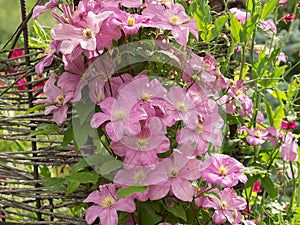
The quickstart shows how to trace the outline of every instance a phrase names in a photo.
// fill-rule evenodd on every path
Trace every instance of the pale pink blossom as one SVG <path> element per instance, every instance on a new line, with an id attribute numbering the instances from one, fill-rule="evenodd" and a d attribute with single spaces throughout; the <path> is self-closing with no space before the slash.
<path id="1" fill-rule="evenodd" d="M 102 13 L 96 14 L 90 11 L 87 16 L 86 23 L 86 27 L 82 27 L 74 25 L 68 24 L 59 24 L 54 27 L 51 32 L 53 39 L 61 41 L 60 51 L 64 54 L 71 54 L 78 46 L 83 50 L 91 51 L 95 51 L 97 46 L 97 41 L 96 36 L 100 30 L 103 21 L 113 13 L 110 11 L 106 11 Z"/>
<path id="2" fill-rule="evenodd" d="M 275 34 L 277 31 L 277 29 L 275 24 L 273 20 L 269 19 L 268 20 L 264 20 L 260 21 L 260 25 L 263 30 L 266 31 L 270 30 L 274 32 Z"/>
<path id="3" fill-rule="evenodd" d="M 209 196 L 204 198 L 202 205 L 204 209 L 214 208 L 216 210 L 215 211 L 212 218 L 215 223 L 218 224 L 223 224 L 227 221 L 232 224 L 238 224 L 241 222 L 242 216 L 240 212 L 242 210 L 246 207 L 246 202 L 242 197 L 238 196 L 237 196 L 236 192 L 232 189 L 227 188 L 221 191 L 217 189 L 213 189 L 212 191 L 219 195 L 220 199 L 220 200 L 214 197 Z"/>
<path id="4" fill-rule="evenodd" d="M 229 10 L 241 24 L 243 24 L 249 19 L 250 19 L 251 16 L 249 12 L 245 12 L 240 10 L 241 9 L 236 8 L 232 8 Z"/>
<path id="5" fill-rule="evenodd" d="M 150 22 L 150 18 L 142 15 L 126 13 L 126 12 L 120 10 L 116 11 L 118 10 L 114 11 L 114 16 L 111 23 L 121 27 L 123 31 L 126 36 L 130 34 L 136 34 L 139 30 L 141 27 L 145 27 L 149 26 Z"/>
<path id="6" fill-rule="evenodd" d="M 117 211 L 131 212 L 135 212 L 135 204 L 132 196 L 129 196 L 119 199 L 117 193 L 117 185 L 113 184 L 99 185 L 99 190 L 94 191 L 83 201 L 87 203 L 91 202 L 94 204 L 86 210 L 85 218 L 87 223 L 92 224 L 99 216 L 101 224 L 110 225 L 118 225 L 118 216 Z"/>
<path id="7" fill-rule="evenodd" d="M 246 127 L 247 126 L 243 126 L 238 129 L 241 131 L 247 131 L 249 135 L 246 138 L 247 141 L 250 145 L 255 146 L 263 144 L 266 140 L 270 141 L 275 147 L 277 143 L 277 141 L 273 134 L 275 132 L 274 129 L 275 129 L 274 127 L 270 127 L 266 129 L 262 129 L 258 127 L 253 128 L 252 130 Z"/>
<path id="8" fill-rule="evenodd" d="M 285 4 L 289 1 L 287 0 L 279 0 L 278 3 L 281 4 Z"/>
<path id="9" fill-rule="evenodd" d="M 128 93 L 127 98 L 128 96 L 127 102 L 120 98 L 116 99 L 112 97 L 108 97 L 103 100 L 99 105 L 103 112 L 99 112 L 94 115 L 91 121 L 91 125 L 93 128 L 97 128 L 105 122 L 109 121 L 105 126 L 105 130 L 109 137 L 115 142 L 120 141 L 123 137 L 125 133 L 129 133 L 131 135 L 136 135 L 141 132 L 141 127 L 139 121 L 146 119 L 146 114 L 141 111 L 135 110 L 134 106 L 136 102 Z"/>
<path id="10" fill-rule="evenodd" d="M 170 144 L 169 139 L 165 135 L 166 131 L 166 127 L 160 119 L 156 117 L 151 117 L 142 128 L 140 133 L 133 135 L 126 134 L 121 138 L 119 142 L 112 142 L 111 147 L 115 154 L 121 156 L 125 156 L 124 163 L 126 164 L 139 166 L 146 165 L 152 165 L 158 163 L 159 161 L 157 154 L 162 153 L 168 151 Z"/>
<path id="11" fill-rule="evenodd" d="M 193 198 L 195 190 L 191 184 L 190 180 L 195 180 L 200 178 L 200 169 L 201 161 L 195 158 L 191 157 L 193 150 L 192 145 L 182 145 L 178 150 L 174 149 L 173 152 L 174 159 L 169 158 L 165 159 L 162 163 L 168 175 L 168 179 L 159 183 L 155 185 L 151 185 L 149 189 L 149 195 L 151 200 L 157 200 L 162 198 L 166 196 L 170 192 L 178 198 L 182 200 L 191 202 Z"/>
<path id="12" fill-rule="evenodd" d="M 59 125 L 61 125 L 67 120 L 68 102 L 72 100 L 74 96 L 71 92 L 66 92 L 66 93 L 59 87 L 55 85 L 55 84 L 57 80 L 57 75 L 53 73 L 52 73 L 48 80 L 47 81 L 44 86 L 44 92 L 47 96 L 47 99 L 39 99 L 34 102 L 36 104 L 48 104 L 50 105 L 45 108 L 45 115 L 52 114 L 53 114 L 53 120 Z"/>
<path id="13" fill-rule="evenodd" d="M 246 183 L 248 179 L 246 175 L 244 175 L 241 171 L 244 167 L 240 162 L 233 158 L 227 155 L 221 154 L 213 154 L 213 155 L 209 157 L 203 162 L 201 166 L 201 170 L 202 180 L 212 184 L 217 184 L 221 186 L 222 187 L 227 188 L 232 187 L 238 184 L 239 181 L 243 182 L 241 183 Z"/>
<path id="14" fill-rule="evenodd" d="M 37 19 L 39 15 L 40 15 L 50 10 L 57 9 L 57 7 L 59 4 L 60 0 L 51 0 L 47 2 L 44 6 L 38 5 L 34 7 L 32 17 L 35 19 Z"/>
<path id="15" fill-rule="evenodd" d="M 182 120 L 186 126 L 187 126 L 191 128 L 196 128 L 198 119 L 197 115 L 197 111 L 191 97 L 186 91 L 186 90 L 178 86 L 175 86 L 170 89 L 166 96 L 166 100 L 168 104 L 167 107 L 166 115 L 164 119 L 164 123 L 165 122 L 167 126 L 172 126 L 177 121 Z"/>
<path id="16" fill-rule="evenodd" d="M 150 4 L 142 12 L 143 15 L 151 18 L 151 26 L 157 28 L 161 29 L 170 30 L 172 34 L 175 39 L 180 45 L 185 46 L 188 41 L 189 33 L 192 33 L 198 40 L 198 31 L 195 19 L 189 19 L 186 14 L 185 10 L 181 4 L 175 4 L 170 6 L 170 8 L 165 8 L 164 6 L 157 4 Z"/>
<path id="17" fill-rule="evenodd" d="M 282 158 L 285 162 L 297 161 L 298 159 L 298 149 L 299 147 L 297 143 L 298 140 L 295 134 L 294 136 L 293 133 L 289 132 L 288 132 L 283 139 L 283 144 L 280 146 L 279 151 Z"/>

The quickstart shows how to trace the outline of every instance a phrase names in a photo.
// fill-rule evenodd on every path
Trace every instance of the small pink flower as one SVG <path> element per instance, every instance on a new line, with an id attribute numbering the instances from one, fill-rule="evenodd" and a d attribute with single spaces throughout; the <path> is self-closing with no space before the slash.
<path id="1" fill-rule="evenodd" d="M 281 126 L 282 129 L 285 130 L 292 130 L 297 128 L 296 122 L 294 119 L 293 121 L 289 122 L 291 121 L 282 121 Z"/>
<path id="2" fill-rule="evenodd" d="M 50 10 L 55 9 L 58 7 L 60 0 L 51 0 L 49 1 L 43 6 L 38 5 L 34 7 L 32 17 L 35 19 L 37 19 L 39 15 L 40 15 Z"/>
<path id="3" fill-rule="evenodd" d="M 275 147 L 277 143 L 276 139 L 273 134 L 274 129 L 277 130 L 273 127 L 270 127 L 266 129 L 263 130 L 258 127 L 256 127 L 252 130 L 246 127 L 247 126 L 243 126 L 238 129 L 241 131 L 247 131 L 249 134 L 246 138 L 247 141 L 250 145 L 255 146 L 263 144 L 266 140 L 270 141 Z"/>
<path id="4" fill-rule="evenodd" d="M 91 121 L 91 125 L 93 128 L 97 128 L 105 122 L 110 121 L 105 125 L 105 129 L 109 137 L 115 142 L 120 141 L 123 137 L 125 133 L 129 133 L 131 135 L 136 135 L 141 132 L 141 127 L 139 121 L 146 119 L 146 114 L 140 111 L 135 110 L 134 106 L 136 102 L 133 97 L 128 94 L 126 96 L 120 97 L 116 99 L 112 97 L 108 97 L 103 100 L 99 105 L 103 112 L 95 113 Z M 123 100 L 127 97 L 127 101 Z"/>
<path id="5" fill-rule="evenodd" d="M 217 184 L 223 187 L 223 188 L 227 188 L 232 187 L 238 184 L 239 180 L 243 183 L 247 183 L 247 176 L 243 174 L 240 170 L 245 167 L 240 163 L 240 162 L 233 158 L 227 155 L 221 154 L 213 154 L 213 155 L 209 157 L 205 160 L 201 166 L 201 170 L 202 180 L 212 184 Z"/>
<path id="6" fill-rule="evenodd" d="M 189 19 L 186 14 L 184 7 L 180 4 L 176 4 L 170 5 L 170 8 L 166 8 L 162 5 L 156 4 L 150 4 L 142 12 L 143 15 L 151 18 L 151 27 L 159 28 L 160 29 L 171 30 L 171 32 L 176 41 L 181 45 L 184 46 L 186 45 L 188 41 L 189 33 L 192 33 L 198 40 L 198 29 L 196 25 L 196 19 Z"/>
<path id="7" fill-rule="evenodd" d="M 193 198 L 195 190 L 189 180 L 195 180 L 200 178 L 200 169 L 201 161 L 191 156 L 193 150 L 191 145 L 182 145 L 178 150 L 174 149 L 173 155 L 174 157 L 172 161 L 169 157 L 162 162 L 163 169 L 167 172 L 168 177 L 166 180 L 159 183 L 155 185 L 151 185 L 149 189 L 150 200 L 157 200 L 162 198 L 166 196 L 170 192 L 175 195 L 179 199 L 191 202 Z"/>
<path id="8" fill-rule="evenodd" d="M 256 181 L 253 186 L 253 192 L 258 193 L 262 192 L 261 187 L 261 183 L 258 181 Z"/>
<path id="9" fill-rule="evenodd" d="M 149 26 L 150 22 L 150 18 L 136 14 L 130 14 L 120 10 L 114 12 L 115 14 L 114 18 L 112 19 L 112 23 L 116 24 L 117 26 L 121 26 L 122 30 L 124 31 L 125 35 L 134 34 L 136 34 L 139 30 L 141 27 L 145 27 Z"/>
<path id="10" fill-rule="evenodd" d="M 131 213 L 135 211 L 135 204 L 132 196 L 128 196 L 124 198 L 119 199 L 117 193 L 117 186 L 114 184 L 99 185 L 99 190 L 93 191 L 83 202 L 89 203 L 87 202 L 95 203 L 86 210 L 85 218 L 87 223 L 92 224 L 99 216 L 101 224 L 110 225 L 118 225 L 118 216 L 117 211 L 131 212 Z"/>
<path id="11" fill-rule="evenodd" d="M 219 224 L 223 224 L 227 221 L 226 220 L 230 222 L 232 224 L 238 224 L 241 222 L 242 216 L 240 212 L 239 211 L 243 210 L 246 206 L 246 202 L 242 197 L 238 196 L 237 195 L 233 189 L 225 188 L 227 189 L 225 189 L 221 191 L 217 189 L 213 189 L 212 191 L 219 195 L 220 199 L 220 200 L 216 198 L 212 197 L 205 197 L 203 201 L 202 206 L 204 209 L 214 208 L 216 210 L 215 211 L 212 218 L 215 223 Z"/>
<path id="12" fill-rule="evenodd" d="M 289 1 L 287 0 L 279 0 L 278 3 L 281 4 L 285 4 Z"/>
<path id="13" fill-rule="evenodd" d="M 139 166 L 146 165 L 152 165 L 158 163 L 159 161 L 157 154 L 162 153 L 168 151 L 170 144 L 169 139 L 165 135 L 166 131 L 166 127 L 162 121 L 158 117 L 153 117 L 148 121 L 146 121 L 146 124 L 142 127 L 141 132 L 135 135 L 125 134 L 122 137 L 119 142 L 112 142 L 111 147 L 115 154 L 121 156 L 125 156 L 124 164 Z"/>
<path id="14" fill-rule="evenodd" d="M 275 33 L 277 32 L 277 29 L 275 24 L 273 20 L 269 19 L 268 20 L 264 20 L 260 21 L 261 28 L 265 31 L 271 30 L 272 31 Z"/>
<path id="15" fill-rule="evenodd" d="M 230 11 L 241 24 L 243 24 L 249 19 L 250 19 L 251 16 L 249 12 L 245 12 L 240 10 L 236 8 L 231 8 Z"/>
<path id="16" fill-rule="evenodd" d="M 296 15 L 294 14 L 286 14 L 283 18 L 284 21 L 288 22 L 292 22 L 296 19 Z"/>
<path id="17" fill-rule="evenodd" d="M 283 139 L 283 143 L 279 149 L 280 154 L 282 158 L 285 162 L 297 161 L 298 157 L 298 150 L 297 137 L 290 132 L 289 131 Z"/>

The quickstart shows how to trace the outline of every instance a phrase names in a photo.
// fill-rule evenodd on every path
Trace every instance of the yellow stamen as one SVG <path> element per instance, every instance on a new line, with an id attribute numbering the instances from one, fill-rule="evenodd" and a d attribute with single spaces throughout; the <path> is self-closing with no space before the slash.
<path id="1" fill-rule="evenodd" d="M 219 169 L 219 174 L 223 176 L 227 174 L 227 170 L 222 164 Z"/>
<path id="2" fill-rule="evenodd" d="M 120 119 L 120 120 L 124 118 L 126 116 L 126 112 L 123 110 L 121 109 L 117 111 L 114 113 L 115 118 Z"/>
<path id="3" fill-rule="evenodd" d="M 181 111 L 182 112 L 187 110 L 187 107 L 184 103 L 180 102 L 178 104 L 177 102 L 177 107 L 178 111 Z"/>
<path id="4" fill-rule="evenodd" d="M 127 19 L 127 25 L 130 26 L 134 26 L 135 24 L 135 18 L 133 16 L 129 16 Z"/>
<path id="5" fill-rule="evenodd" d="M 168 174 L 170 177 L 177 177 L 179 172 L 178 168 L 174 167 L 173 167 L 169 169 Z"/>
<path id="6" fill-rule="evenodd" d="M 84 29 L 82 33 L 84 37 L 89 39 L 90 38 L 92 37 L 92 30 L 88 28 L 87 28 L 85 29 Z"/>
<path id="7" fill-rule="evenodd" d="M 254 133 L 256 137 L 260 137 L 262 135 L 262 131 L 260 130 L 256 130 Z"/>
<path id="8" fill-rule="evenodd" d="M 179 17 L 174 15 L 169 18 L 170 23 L 172 23 L 174 25 L 182 24 L 182 23 Z"/>
<path id="9" fill-rule="evenodd" d="M 115 204 L 116 201 L 115 200 L 112 196 L 108 196 L 104 198 L 100 204 L 102 207 L 106 208 L 110 207 Z"/>
<path id="10" fill-rule="evenodd" d="M 144 181 L 146 177 L 146 176 L 143 170 L 138 170 L 140 171 L 135 171 L 133 175 L 133 180 L 137 182 L 138 183 L 140 183 Z"/>
<path id="11" fill-rule="evenodd" d="M 228 203 L 225 201 L 221 201 L 220 206 L 221 209 L 226 209 L 228 207 Z"/>
<path id="12" fill-rule="evenodd" d="M 145 138 L 139 138 L 137 141 L 136 146 L 137 144 L 137 149 L 141 151 L 146 150 L 148 147 L 149 143 L 147 139 Z"/>
<path id="13" fill-rule="evenodd" d="M 56 100 L 57 104 L 62 105 L 64 101 L 64 94 L 63 93 L 59 95 L 56 97 Z"/>

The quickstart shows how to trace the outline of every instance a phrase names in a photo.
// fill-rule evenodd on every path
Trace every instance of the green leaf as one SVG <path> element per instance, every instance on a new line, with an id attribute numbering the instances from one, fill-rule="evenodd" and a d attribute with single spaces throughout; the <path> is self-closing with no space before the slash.
<path id="1" fill-rule="evenodd" d="M 214 27 L 210 30 L 209 30 L 208 34 L 205 40 L 207 42 L 211 41 L 217 37 L 221 32 L 225 24 L 228 19 L 228 16 L 226 15 L 224 15 L 219 17 L 215 20 Z"/>
<path id="2" fill-rule="evenodd" d="M 278 0 L 271 0 L 263 6 L 262 12 L 260 18 L 260 20 L 265 19 L 270 13 L 274 12 L 275 9 L 278 2 Z"/>
<path id="3" fill-rule="evenodd" d="M 173 207 L 167 208 L 167 212 L 168 211 L 177 217 L 180 218 L 186 222 L 187 222 L 187 219 L 185 209 L 180 205 L 178 204 Z"/>
<path id="4" fill-rule="evenodd" d="M 98 181 L 99 175 L 96 171 L 86 171 L 82 172 L 77 172 L 73 173 L 66 177 L 67 180 L 68 178 L 68 181 L 83 183 L 94 183 Z"/>
<path id="5" fill-rule="evenodd" d="M 81 170 L 87 167 L 88 165 L 89 167 L 89 165 L 85 159 L 81 159 L 80 161 L 73 165 L 70 172 L 73 173 L 79 172 Z"/>
<path id="6" fill-rule="evenodd" d="M 46 124 L 44 125 L 38 126 L 35 130 L 28 135 L 27 138 L 29 138 L 33 136 L 40 135 L 46 135 L 50 134 L 54 132 L 58 132 L 59 128 L 59 126 L 55 124 Z"/>
<path id="7" fill-rule="evenodd" d="M 247 176 L 248 178 L 248 180 L 246 184 L 246 187 L 253 187 L 254 183 L 260 178 L 260 175 L 256 175 L 252 176 Z"/>
<path id="8" fill-rule="evenodd" d="M 74 137 L 73 130 L 72 121 L 70 121 L 68 125 L 67 129 L 64 133 L 63 141 L 62 146 L 65 147 L 73 141 Z"/>
<path id="9" fill-rule="evenodd" d="M 69 180 L 68 181 L 67 186 L 66 195 L 68 195 L 73 192 L 79 187 L 80 183 L 80 182 Z"/>
<path id="10" fill-rule="evenodd" d="M 119 198 L 123 198 L 132 194 L 146 191 L 148 188 L 148 186 L 136 185 L 132 185 L 132 186 L 118 190 L 118 196 Z"/>
<path id="11" fill-rule="evenodd" d="M 40 110 L 44 110 L 47 106 L 51 106 L 53 104 L 39 104 L 37 105 L 36 105 L 27 110 L 24 114 L 27 115 L 33 112 Z"/>
<path id="12" fill-rule="evenodd" d="M 234 40 L 235 44 L 237 44 L 241 43 L 241 35 L 240 35 L 242 32 L 242 26 L 240 22 L 236 19 L 234 15 L 230 14 L 230 24 L 229 31 L 230 29 L 232 39 Z"/>
<path id="13" fill-rule="evenodd" d="M 284 107 L 285 109 L 284 105 L 281 105 L 277 107 L 273 115 L 274 115 L 274 125 L 275 127 L 279 127 L 283 118 L 284 118 L 285 113 L 284 112 Z"/>
<path id="14" fill-rule="evenodd" d="M 114 171 L 121 168 L 123 164 L 121 161 L 114 159 L 113 160 L 107 161 L 103 164 L 102 164 L 100 168 L 100 172 L 102 175 L 106 175 L 109 174 Z"/>
<path id="15" fill-rule="evenodd" d="M 149 201 L 147 202 L 141 202 L 140 205 L 140 211 L 141 225 L 153 225 L 159 223 L 162 219 L 163 218 L 155 213 L 157 206 L 158 203 L 154 202 L 149 202 Z"/>
<path id="16" fill-rule="evenodd" d="M 48 189 L 51 190 L 60 191 L 64 191 L 66 189 L 65 182 L 65 178 L 60 178 L 62 177 L 58 178 L 46 177 L 41 180 L 41 181 L 44 186 Z"/>
<path id="17" fill-rule="evenodd" d="M 275 199 L 277 194 L 276 191 L 275 186 L 274 188 L 274 183 L 272 181 L 268 176 L 264 176 L 262 179 L 261 177 L 262 185 L 269 195 L 270 197 L 270 199 Z"/>
<path id="18" fill-rule="evenodd" d="M 267 113 L 267 117 L 269 121 L 270 126 L 273 126 L 274 124 L 273 115 L 273 111 L 270 105 L 266 100 L 267 99 L 263 99 L 265 106 L 266 111 Z"/>

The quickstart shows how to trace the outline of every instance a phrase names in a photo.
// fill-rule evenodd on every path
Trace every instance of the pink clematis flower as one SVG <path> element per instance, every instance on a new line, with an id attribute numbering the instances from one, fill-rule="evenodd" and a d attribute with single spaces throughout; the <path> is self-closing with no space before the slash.
<path id="1" fill-rule="evenodd" d="M 53 73 L 52 73 L 50 77 L 45 84 L 44 88 L 44 92 L 47 96 L 49 98 L 45 99 L 40 99 L 35 101 L 34 103 L 37 104 L 51 104 L 45 108 L 45 115 L 52 114 L 53 114 L 53 118 L 55 122 L 59 125 L 61 125 L 67 120 L 68 102 L 72 100 L 74 96 L 74 95 L 70 93 L 66 93 L 59 87 L 55 85 L 57 77 L 57 75 Z"/>
<path id="2" fill-rule="evenodd" d="M 279 0 L 278 3 L 281 4 L 285 4 L 289 1 L 287 0 Z"/>
<path id="3" fill-rule="evenodd" d="M 198 122 L 197 111 L 191 97 L 186 91 L 186 90 L 178 86 L 176 86 L 171 88 L 167 94 L 166 99 L 166 100 L 168 104 L 167 106 L 166 117 L 163 119 L 167 126 L 171 126 L 175 124 L 176 121 L 181 120 L 190 128 L 194 128 L 197 126 Z"/>
<path id="4" fill-rule="evenodd" d="M 94 191 L 82 202 L 90 202 L 94 204 L 87 209 L 85 216 L 86 222 L 91 225 L 99 216 L 101 224 L 110 225 L 118 225 L 118 216 L 117 211 L 122 211 L 131 213 L 135 211 L 135 204 L 133 198 L 129 196 L 119 199 L 117 193 L 117 185 L 112 184 L 99 185 L 99 190 Z"/>
<path id="5" fill-rule="evenodd" d="M 241 24 L 244 24 L 251 16 L 249 12 L 245 12 L 240 10 L 237 8 L 232 8 L 229 10 Z"/>
<path id="6" fill-rule="evenodd" d="M 250 145 L 255 146 L 263 144 L 266 140 L 270 141 L 275 147 L 277 143 L 276 139 L 273 134 L 274 133 L 276 132 L 276 128 L 272 127 L 262 130 L 258 127 L 256 127 L 252 130 L 246 127 L 247 126 L 243 126 L 238 129 L 241 131 L 247 131 L 249 134 L 246 138 L 247 141 Z"/>
<path id="7" fill-rule="evenodd" d="M 130 14 L 120 10 L 116 11 L 115 10 L 115 15 L 113 19 L 112 18 L 112 23 L 118 26 L 122 26 L 121 27 L 124 32 L 126 36 L 130 34 L 135 34 L 139 31 L 140 27 L 145 27 L 149 26 L 150 22 L 150 18 L 136 14 Z"/>
<path id="8" fill-rule="evenodd" d="M 58 7 L 60 0 L 52 0 L 48 1 L 44 6 L 37 5 L 33 10 L 32 18 L 37 19 L 39 15 L 40 15 L 50 10 L 55 9 Z"/>
<path id="9" fill-rule="evenodd" d="M 125 156 L 124 164 L 139 166 L 146 165 L 152 165 L 158 163 L 159 161 L 157 154 L 165 152 L 169 150 L 170 143 L 168 138 L 165 135 L 166 131 L 166 127 L 160 119 L 156 117 L 152 117 L 149 121 L 146 121 L 146 124 L 142 127 L 141 132 L 134 136 L 125 134 L 119 142 L 115 142 L 111 143 L 111 148 L 113 149 L 114 153 L 120 156 Z"/>
<path id="10" fill-rule="evenodd" d="M 206 159 L 201 166 L 201 170 L 202 180 L 212 184 L 217 184 L 224 188 L 228 188 L 237 185 L 240 180 L 243 184 L 247 182 L 247 176 L 243 174 L 243 173 L 239 171 L 245 167 L 240 163 L 240 162 L 233 158 L 227 155 L 221 154 L 214 154 Z"/>
<path id="11" fill-rule="evenodd" d="M 280 154 L 282 158 L 285 162 L 297 161 L 298 159 L 298 150 L 297 137 L 290 132 L 289 131 L 283 139 L 283 143 L 279 149 Z"/>
<path id="12" fill-rule="evenodd" d="M 93 128 L 97 128 L 105 122 L 110 121 L 105 125 L 105 129 L 109 137 L 115 142 L 120 141 L 123 137 L 126 132 L 130 135 L 136 135 L 141 132 L 141 127 L 139 121 L 146 119 L 146 114 L 140 111 L 134 109 L 134 107 L 136 102 L 133 97 L 128 94 L 127 102 L 122 99 L 124 98 L 118 98 L 116 99 L 112 97 L 108 97 L 103 100 L 99 105 L 103 112 L 99 112 L 94 115 L 91 121 L 91 125 Z"/>
<path id="13" fill-rule="evenodd" d="M 170 30 L 175 39 L 180 45 L 185 46 L 188 41 L 189 31 L 193 34 L 196 39 L 198 39 L 198 31 L 195 19 L 190 19 L 188 18 L 182 5 L 176 4 L 170 5 L 170 8 L 166 8 L 162 5 L 156 4 L 149 4 L 147 8 L 142 11 L 142 15 L 146 16 L 151 18 L 151 27 L 153 27 L 161 29 Z"/>
<path id="14" fill-rule="evenodd" d="M 233 189 L 225 188 L 227 189 L 225 189 L 221 191 L 217 189 L 213 189 L 212 191 L 219 195 L 220 199 L 220 200 L 216 198 L 212 197 L 205 197 L 203 201 L 202 206 L 204 209 L 214 208 L 216 210 L 215 211 L 212 218 L 215 223 L 218 224 L 224 224 L 227 220 L 232 224 L 238 224 L 241 222 L 242 216 L 240 212 L 239 211 L 243 210 L 246 206 L 246 202 L 242 197 L 238 196 L 237 195 Z"/>
<path id="15" fill-rule="evenodd" d="M 277 32 L 277 29 L 275 24 L 273 20 L 269 19 L 268 20 L 264 20 L 260 21 L 261 28 L 265 31 L 271 30 L 272 31 L 275 33 Z"/>
<path id="16" fill-rule="evenodd" d="M 223 121 L 219 114 L 212 114 L 198 120 L 198 124 L 195 129 L 185 128 L 181 129 L 178 133 L 176 139 L 179 144 L 190 143 L 195 143 L 195 155 L 201 155 L 205 153 L 208 149 L 208 143 L 210 142 L 215 146 L 219 148 L 222 144 L 222 137 L 221 128 L 223 124 Z"/>
<path id="17" fill-rule="evenodd" d="M 96 50 L 97 43 L 96 36 L 99 32 L 103 21 L 113 13 L 111 11 L 107 11 L 97 14 L 90 11 L 87 16 L 86 23 L 86 27 L 75 26 L 70 24 L 58 24 L 52 29 L 51 34 L 54 40 L 62 41 L 60 48 L 60 51 L 64 54 L 71 54 L 79 45 L 82 50 L 92 51 Z"/>
<path id="18" fill-rule="evenodd" d="M 160 165 L 158 164 L 159 165 L 143 166 L 125 166 L 123 170 L 119 170 L 116 174 L 114 179 L 114 183 L 122 185 L 129 185 L 127 186 L 136 185 L 153 185 L 163 181 L 167 179 L 167 175 L 166 171 L 162 169 Z"/>
<path id="19" fill-rule="evenodd" d="M 157 200 L 162 198 L 166 196 L 170 192 L 175 195 L 179 199 L 191 202 L 193 198 L 195 190 L 189 180 L 197 180 L 200 176 L 200 169 L 201 161 L 191 156 L 193 152 L 193 149 L 191 145 L 182 145 L 178 150 L 174 148 L 173 155 L 174 157 L 172 161 L 169 157 L 162 162 L 163 168 L 167 171 L 168 179 L 155 185 L 151 185 L 149 189 L 149 195 L 151 200 Z"/>

